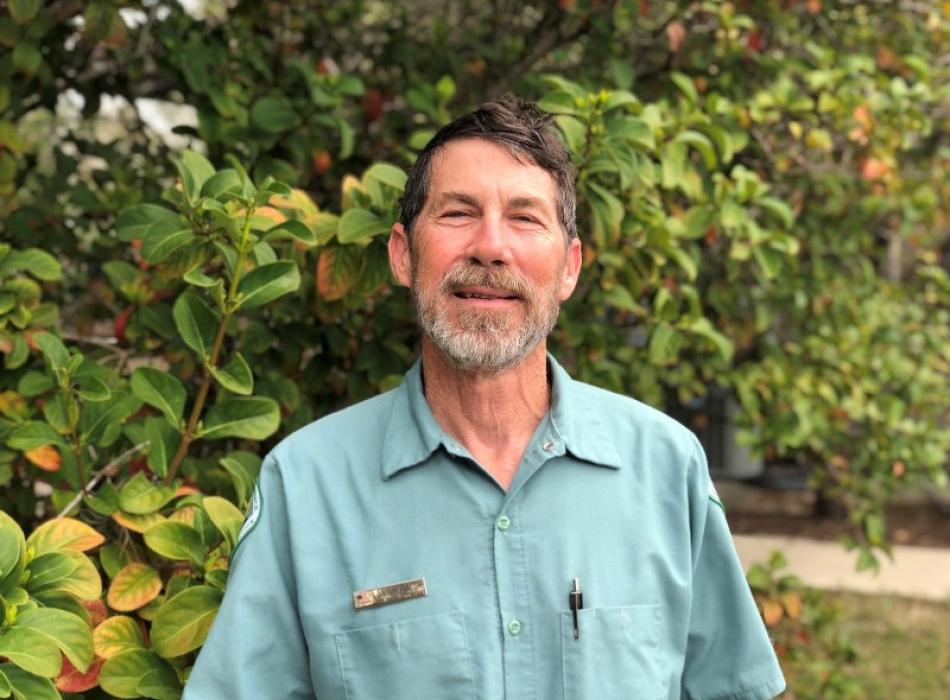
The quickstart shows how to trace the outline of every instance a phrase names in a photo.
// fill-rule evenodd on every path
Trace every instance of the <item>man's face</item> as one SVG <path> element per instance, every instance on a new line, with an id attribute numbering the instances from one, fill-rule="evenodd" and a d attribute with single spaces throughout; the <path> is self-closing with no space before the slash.
<path id="1" fill-rule="evenodd" d="M 493 373 L 515 366 L 543 341 L 556 322 L 560 303 L 568 298 L 575 286 L 580 263 L 580 243 L 575 239 L 568 244 L 557 216 L 555 181 L 544 169 L 518 161 L 502 147 L 484 139 L 471 138 L 449 142 L 432 160 L 428 198 L 416 221 L 410 246 L 401 224 L 394 227 L 389 249 L 396 279 L 411 287 L 423 332 L 454 365 L 463 370 Z"/>

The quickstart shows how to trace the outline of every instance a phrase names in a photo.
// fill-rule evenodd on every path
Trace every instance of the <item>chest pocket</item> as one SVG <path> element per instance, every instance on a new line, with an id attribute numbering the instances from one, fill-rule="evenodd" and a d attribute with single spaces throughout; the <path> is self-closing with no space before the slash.
<path id="1" fill-rule="evenodd" d="M 472 660 L 461 611 L 345 631 L 337 634 L 335 640 L 347 700 L 417 700 L 423 692 L 445 700 L 473 700 L 475 696 Z"/>
<path id="2" fill-rule="evenodd" d="M 572 612 L 561 613 L 561 626 L 564 700 L 656 700 L 663 697 L 663 674 L 660 665 L 659 641 L 661 610 L 659 605 L 636 605 L 622 607 L 582 609 L 579 613 L 579 638 L 575 640 Z"/>

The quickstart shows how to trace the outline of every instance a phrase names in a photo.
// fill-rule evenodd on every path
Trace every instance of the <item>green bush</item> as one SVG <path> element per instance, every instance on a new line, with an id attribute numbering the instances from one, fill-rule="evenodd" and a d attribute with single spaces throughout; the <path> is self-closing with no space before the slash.
<path id="1" fill-rule="evenodd" d="M 263 453 L 279 437 L 329 411 L 396 385 L 415 354 L 417 334 L 407 293 L 390 285 L 385 243 L 410 162 L 437 126 L 510 88 L 551 112 L 577 167 L 584 273 L 550 342 L 577 377 L 674 410 L 715 389 L 738 397 L 747 443 L 771 457 L 797 461 L 811 468 L 815 484 L 847 505 L 862 567 L 888 546 L 882 506 L 904 484 L 946 484 L 949 280 L 941 263 L 947 220 L 947 67 L 936 59 L 949 19 L 939 3 L 902 7 L 847 3 L 542 2 L 496 17 L 488 4 L 419 19 L 411 3 L 205 5 L 205 17 L 192 17 L 177 3 L 42 3 L 16 0 L 1 19 L 0 104 L 0 508 L 0 592 L 7 615 L 0 631 L 0 697 L 57 697 L 56 688 L 89 696 L 176 698 L 223 592 L 228 559 Z M 141 123 L 144 97 L 195 108 L 195 124 L 175 129 L 193 148 L 172 147 Z M 61 620 L 74 634 L 32 645 L 42 620 Z"/>

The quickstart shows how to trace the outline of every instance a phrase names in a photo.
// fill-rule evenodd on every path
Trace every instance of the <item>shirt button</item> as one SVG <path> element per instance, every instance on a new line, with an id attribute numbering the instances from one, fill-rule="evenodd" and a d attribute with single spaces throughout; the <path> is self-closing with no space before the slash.
<path id="1" fill-rule="evenodd" d="M 506 516 L 502 516 L 498 518 L 496 525 L 499 531 L 504 532 L 508 530 L 511 524 L 510 519 Z"/>
<path id="2" fill-rule="evenodd" d="M 522 629 L 522 623 L 516 619 L 511 621 L 508 625 L 508 630 L 511 636 L 515 636 L 519 635 Z"/>
<path id="3" fill-rule="evenodd" d="M 547 452 L 552 452 L 555 447 L 555 443 L 552 441 L 548 440 L 542 445 L 542 449 Z"/>

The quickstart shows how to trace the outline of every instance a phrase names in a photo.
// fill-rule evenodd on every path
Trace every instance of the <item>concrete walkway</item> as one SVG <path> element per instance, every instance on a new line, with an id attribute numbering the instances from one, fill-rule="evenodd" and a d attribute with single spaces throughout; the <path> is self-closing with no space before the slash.
<path id="1" fill-rule="evenodd" d="M 884 556 L 880 557 L 880 570 L 878 574 L 871 572 L 857 572 L 855 568 L 857 556 L 838 543 L 777 536 L 751 535 L 734 535 L 734 542 L 745 570 L 752 564 L 766 562 L 772 551 L 781 549 L 788 561 L 788 567 L 782 572 L 796 575 L 806 584 L 820 589 L 842 590 L 873 594 L 891 594 L 931 600 L 950 601 L 950 548 L 941 548 L 910 546 L 893 546 L 893 561 Z"/>

